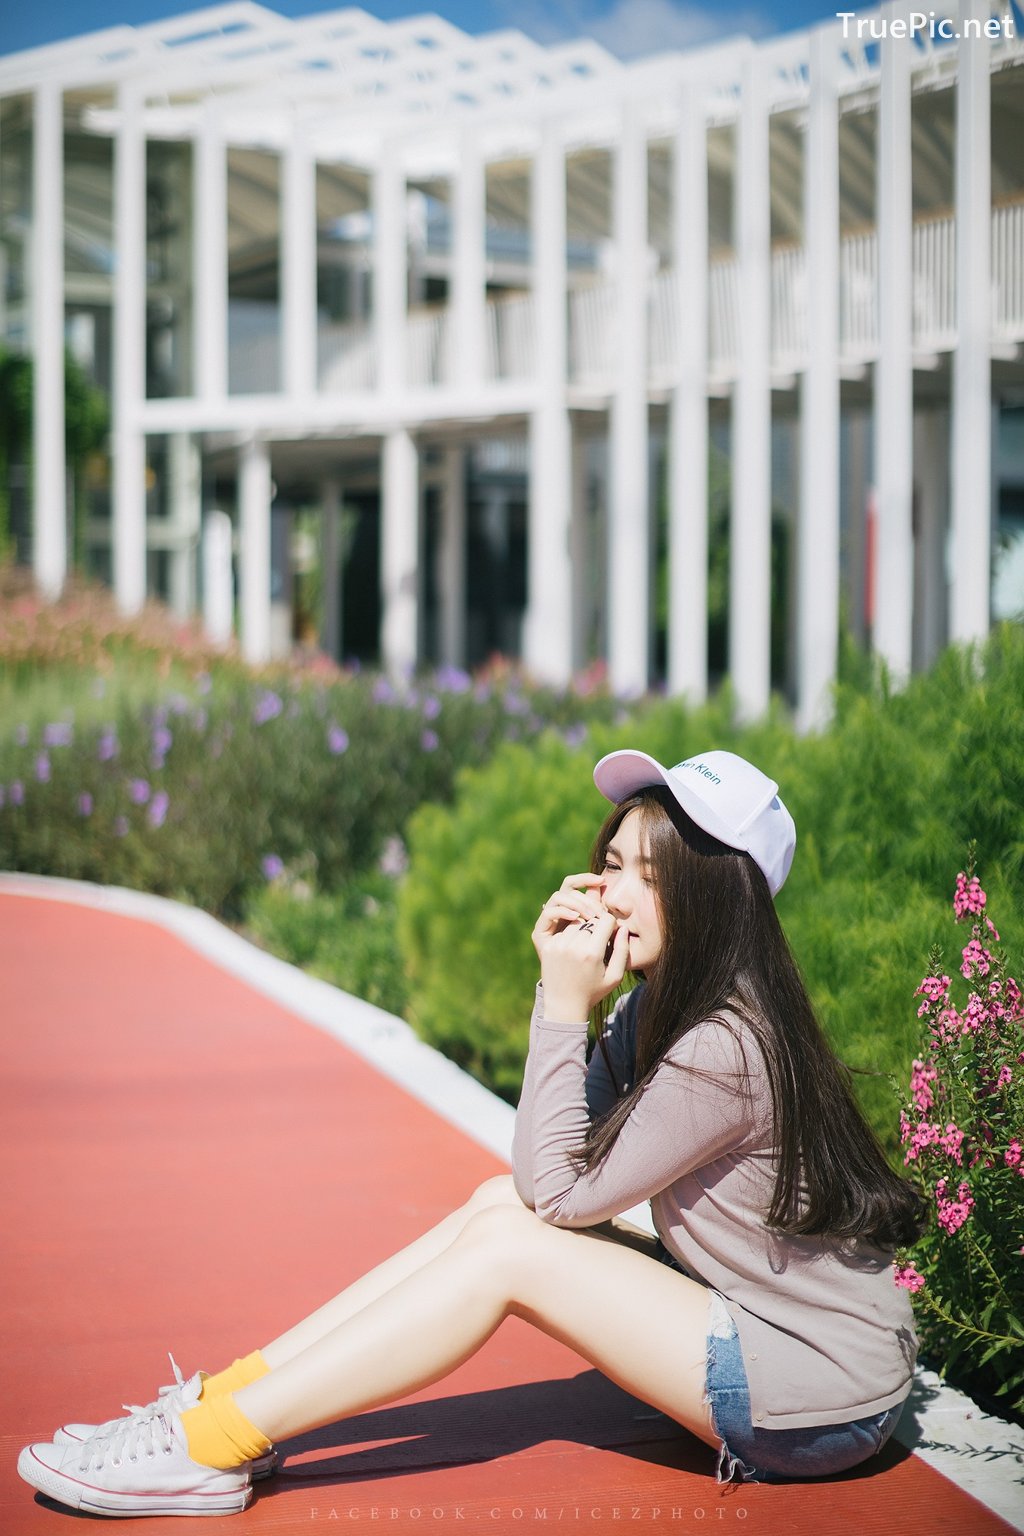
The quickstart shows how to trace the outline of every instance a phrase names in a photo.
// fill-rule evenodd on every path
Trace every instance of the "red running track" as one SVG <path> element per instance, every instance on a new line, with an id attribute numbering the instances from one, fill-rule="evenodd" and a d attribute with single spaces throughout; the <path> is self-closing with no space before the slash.
<path id="1" fill-rule="evenodd" d="M 1 1536 L 50 1536 L 82 1518 L 39 1497 L 15 1475 L 16 1452 L 69 1419 L 103 1420 L 126 1402 L 147 1402 L 169 1377 L 168 1348 L 185 1371 L 216 1368 L 258 1346 L 439 1219 L 504 1164 L 342 1045 L 235 978 L 153 923 L 63 902 L 5 894 L 0 899 L 4 1059 L 0 1147 L 5 1175 L 0 1215 L 4 1237 Z M 291 1443 L 284 1468 L 240 1515 L 206 1519 L 203 1532 L 445 1531 L 692 1531 L 774 1536 L 899 1532 L 901 1536 L 1000 1536 L 1012 1528 L 896 1444 L 870 1468 L 823 1484 L 717 1488 L 711 1451 L 610 1383 L 570 1350 L 511 1318 L 473 1359 L 431 1389 Z M 128 1528 L 174 1530 L 165 1520 L 142 1519 Z"/>

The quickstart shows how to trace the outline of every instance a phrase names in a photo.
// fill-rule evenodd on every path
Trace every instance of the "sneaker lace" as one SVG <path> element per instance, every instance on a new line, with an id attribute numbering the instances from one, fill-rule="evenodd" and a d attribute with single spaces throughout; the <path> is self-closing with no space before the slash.
<path id="1" fill-rule="evenodd" d="M 172 1354 L 169 1353 L 169 1359 L 175 1378 L 174 1382 L 159 1388 L 157 1398 L 151 1404 L 140 1406 L 141 1405 L 121 1404 L 127 1414 L 133 1418 L 145 1417 L 162 1406 L 162 1400 L 171 1394 L 179 1391 L 184 1385 L 184 1378 Z M 115 1425 L 122 1421 L 109 1421 Z"/>
<path id="2" fill-rule="evenodd" d="M 135 1463 L 144 1455 L 151 1458 L 160 1453 L 171 1455 L 175 1447 L 169 1416 L 161 1407 L 155 1405 L 151 1411 L 124 1421 L 119 1429 L 83 1442 L 80 1470 L 85 1472 L 91 1466 L 97 1471 L 107 1464 L 118 1468 L 125 1459 Z"/>

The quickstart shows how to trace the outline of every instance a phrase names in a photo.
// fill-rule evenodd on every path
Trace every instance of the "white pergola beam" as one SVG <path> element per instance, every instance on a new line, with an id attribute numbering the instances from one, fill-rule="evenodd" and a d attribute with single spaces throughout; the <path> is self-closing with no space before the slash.
<path id="1" fill-rule="evenodd" d="M 679 376 L 670 401 L 668 430 L 669 544 L 668 690 L 698 704 L 706 697 L 708 684 L 707 627 L 708 563 L 708 171 L 706 127 L 703 102 L 695 87 L 682 92 L 673 156 L 673 249 L 679 318 Z"/>
<path id="2" fill-rule="evenodd" d="M 877 530 L 874 587 L 873 644 L 897 682 L 909 674 L 912 656 L 913 589 L 913 530 L 912 222 L 910 44 L 889 34 L 881 43 L 881 85 L 877 146 L 877 251 L 879 336 L 884 338 L 875 372 L 875 483 Z M 882 9 L 890 21 L 895 14 L 891 4 Z"/>
<path id="3" fill-rule="evenodd" d="M 840 284 L 838 112 L 836 28 L 824 25 L 811 33 L 810 103 L 805 144 L 804 175 L 804 235 L 806 275 L 808 361 L 800 386 L 800 473 L 797 578 L 797 724 L 804 732 L 825 723 L 831 711 L 831 691 L 838 668 L 840 539 L 839 534 L 839 314 Z"/>
<path id="4" fill-rule="evenodd" d="M 969 642 L 987 635 L 990 622 L 990 570 L 992 535 L 991 349 L 992 329 L 990 280 L 991 208 L 991 89 L 987 50 L 973 37 L 959 42 L 956 93 L 955 197 L 957 345 L 953 355 L 952 382 L 951 504 L 952 576 L 949 631 L 952 641 Z M 961 16 L 987 21 L 991 10 L 987 0 L 961 0 Z"/>
<path id="5" fill-rule="evenodd" d="M 616 270 L 616 373 L 610 411 L 610 475 L 607 603 L 609 676 L 612 688 L 621 694 L 640 694 L 648 687 L 650 643 L 650 538 L 647 361 L 648 274 L 647 270 L 648 180 L 646 133 L 639 109 L 628 103 L 622 112 L 620 136 L 613 155 L 613 218 Z"/>
<path id="6" fill-rule="evenodd" d="M 146 526 L 145 441 L 138 417 L 146 398 L 146 344 L 145 321 L 146 289 L 146 148 L 138 95 L 125 85 L 119 91 L 119 127 L 114 146 L 114 198 L 117 276 L 113 304 L 112 513 L 114 548 L 113 568 L 115 599 L 123 614 L 136 614 L 144 605 L 147 587 L 146 556 Z"/>
<path id="7" fill-rule="evenodd" d="M 63 94 L 54 84 L 37 87 L 33 105 L 33 210 L 30 285 L 33 358 L 33 565 L 36 584 L 42 596 L 51 602 L 61 595 L 67 574 L 67 485 L 65 451 L 63 165 Z"/>
<path id="8" fill-rule="evenodd" d="M 770 692 L 771 587 L 770 188 L 769 122 L 764 79 L 755 47 L 746 52 L 737 139 L 737 169 L 735 215 L 739 297 L 739 360 L 733 402 L 729 625 L 729 669 L 739 719 L 758 719 L 768 707 Z"/>

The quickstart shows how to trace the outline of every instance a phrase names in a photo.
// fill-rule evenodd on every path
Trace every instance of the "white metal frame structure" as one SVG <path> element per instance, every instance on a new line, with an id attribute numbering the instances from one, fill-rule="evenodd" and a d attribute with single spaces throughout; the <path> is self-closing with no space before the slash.
<path id="1" fill-rule="evenodd" d="M 32 98 L 31 291 L 25 335 L 35 360 L 33 555 L 40 590 L 56 597 L 67 575 L 63 409 L 62 122 L 73 98 L 86 131 L 112 139 L 115 248 L 111 459 L 114 591 L 126 613 L 146 600 L 146 436 L 169 436 L 186 466 L 202 442 L 236 444 L 240 630 L 245 654 L 257 660 L 271 653 L 270 512 L 276 445 L 362 442 L 380 453 L 382 660 L 399 670 L 419 657 L 420 437 L 447 444 L 442 480 L 441 652 L 453 664 L 464 659 L 465 513 L 459 456 L 476 431 L 524 432 L 529 444 L 527 597 L 522 656 L 535 675 L 565 683 L 580 656 L 579 422 L 607 419 L 605 639 L 610 682 L 625 693 L 649 686 L 652 648 L 651 410 L 662 411 L 667 449 L 668 688 L 698 701 L 707 692 L 708 410 L 732 401 L 729 669 L 740 713 L 754 718 L 769 704 L 773 397 L 792 401 L 797 464 L 793 695 L 804 728 L 823 720 L 837 666 L 840 619 L 841 391 L 853 383 L 873 406 L 873 462 L 857 471 L 875 490 L 877 549 L 871 639 L 898 677 L 911 670 L 915 616 L 915 377 L 949 371 L 949 512 L 929 513 L 932 543 L 949 540 L 946 635 L 968 640 L 989 630 L 992 359 L 1014 369 L 1024 337 L 1024 201 L 993 202 L 989 93 L 999 79 L 1024 95 L 1024 51 L 1012 6 L 960 0 L 956 21 L 983 34 L 954 43 L 898 36 L 900 11 L 886 3 L 847 38 L 839 21 L 759 45 L 746 39 L 623 65 L 589 40 L 546 49 L 513 32 L 470 38 L 434 15 L 386 23 L 353 8 L 293 21 L 243 0 L 168 21 L 108 31 L 0 59 L 0 98 Z M 228 157 L 255 148 L 278 157 L 281 319 L 276 388 L 232 389 L 228 337 Z M 158 140 L 192 145 L 192 368 L 189 394 L 146 398 L 146 151 Z M 326 336 L 317 314 L 317 173 L 329 165 L 366 178 L 372 316 Z M 408 185 L 441 180 L 452 188 L 447 304 L 432 311 L 410 305 Z M 532 231 L 520 292 L 488 297 L 487 167 L 514 160 L 523 164 L 523 225 Z M 939 89 L 955 93 L 953 205 L 914 219 L 911 106 Z M 593 236 L 604 280 L 573 282 L 569 268 L 567 169 L 572 156 L 606 156 L 607 227 Z M 878 123 L 871 220 L 841 231 L 842 125 L 860 113 Z M 712 249 L 708 209 L 713 140 L 732 143 L 732 241 Z M 802 241 L 773 238 L 773 192 L 793 170 L 778 158 L 775 128 L 785 118 L 802 147 L 791 198 Z M 345 476 L 341 462 L 322 482 L 326 560 L 338 569 L 337 514 Z M 194 512 L 175 556 L 193 564 L 176 586 L 187 608 L 199 563 Z M 659 213 L 649 203 L 653 154 L 669 169 Z M 328 606 L 328 636 L 337 644 L 339 615 Z M 947 580 L 932 549 L 933 582 Z M 1009 156 L 1024 164 L 1024 135 Z"/>

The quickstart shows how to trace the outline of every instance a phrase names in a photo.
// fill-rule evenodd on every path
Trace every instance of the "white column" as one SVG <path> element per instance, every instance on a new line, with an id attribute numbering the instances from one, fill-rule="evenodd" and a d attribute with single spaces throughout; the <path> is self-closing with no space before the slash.
<path id="1" fill-rule="evenodd" d="M 647 142 L 638 106 L 627 102 L 620 121 L 620 139 L 613 153 L 613 213 L 617 298 L 617 378 L 610 411 L 610 481 L 608 599 L 609 679 L 614 691 L 639 694 L 647 688 L 650 635 L 650 532 L 648 458 L 647 351 L 648 274 L 647 269 Z"/>
<path id="2" fill-rule="evenodd" d="M 228 299 L 227 266 L 227 166 L 225 145 L 221 128 L 212 106 L 208 104 L 200 132 L 195 142 L 195 172 L 193 240 L 194 334 L 193 355 L 195 359 L 193 390 L 198 397 L 207 400 L 221 399 L 227 392 Z"/>
<path id="3" fill-rule="evenodd" d="M 290 397 L 310 396 L 316 390 L 317 294 L 317 252 L 316 165 L 309 148 L 301 139 L 293 136 L 282 157 L 281 248 L 283 355 L 283 389 Z"/>
<path id="4" fill-rule="evenodd" d="M 373 274 L 374 330 L 377 360 L 377 384 L 382 393 L 392 395 L 400 393 L 405 385 L 405 324 L 407 309 L 407 242 L 405 213 L 406 195 L 405 173 L 399 162 L 395 146 L 384 143 L 373 179 Z"/>
<path id="5" fill-rule="evenodd" d="M 771 573 L 770 202 L 769 122 L 764 73 L 756 47 L 749 47 L 742 67 L 742 92 L 737 137 L 737 164 L 735 216 L 739 293 L 739 355 L 732 424 L 732 495 L 730 541 L 729 665 L 739 719 L 748 720 L 762 716 L 770 700 Z"/>
<path id="6" fill-rule="evenodd" d="M 324 480 L 321 487 L 323 580 L 324 586 L 324 632 L 322 640 L 322 649 L 336 661 L 342 661 L 343 631 L 341 527 L 341 489 L 339 481 L 334 477 Z"/>
<path id="7" fill-rule="evenodd" d="M 65 452 L 64 344 L 63 133 L 63 92 L 53 83 L 39 84 L 34 95 L 31 269 L 30 277 L 33 377 L 33 564 L 36 583 L 43 597 L 51 601 L 60 596 L 67 574 L 67 481 Z"/>
<path id="8" fill-rule="evenodd" d="M 810 35 L 810 97 L 804 159 L 804 240 L 807 306 L 808 360 L 801 382 L 799 427 L 800 479 L 797 525 L 797 728 L 804 732 L 825 724 L 831 709 L 831 691 L 838 665 L 840 525 L 839 512 L 839 197 L 837 43 L 834 25 L 815 28 Z"/>
<path id="9" fill-rule="evenodd" d="M 438 555 L 438 588 L 440 599 L 440 652 L 443 663 L 451 667 L 464 667 L 466 662 L 466 541 L 465 450 L 459 445 L 445 450 L 444 479 L 441 489 L 441 532 Z"/>
<path id="10" fill-rule="evenodd" d="M 114 289 L 113 342 L 112 516 L 114 547 L 113 572 L 116 601 L 122 613 L 130 614 L 141 610 L 146 598 L 146 526 L 145 437 L 135 422 L 146 395 L 145 350 L 145 321 L 146 149 L 140 99 L 129 87 L 121 87 L 118 98 L 119 119 L 114 148 L 114 204 L 116 281 Z"/>
<path id="11" fill-rule="evenodd" d="M 419 562 L 419 497 L 417 444 L 407 429 L 391 430 L 384 438 L 382 454 L 381 559 L 382 600 L 383 605 L 381 642 L 382 662 L 389 672 L 398 676 L 406 675 L 414 669 L 418 660 Z"/>
<path id="12" fill-rule="evenodd" d="M 212 510 L 204 517 L 202 537 L 203 583 L 203 628 L 208 639 L 215 645 L 225 645 L 232 639 L 233 627 L 234 593 L 232 551 L 233 530 L 230 516 L 222 510 Z"/>
<path id="13" fill-rule="evenodd" d="M 454 372 L 457 383 L 471 388 L 481 385 L 484 379 L 486 304 L 485 166 L 479 149 L 478 134 L 466 131 L 461 138 L 458 165 L 454 178 L 453 198 L 454 218 L 453 276 L 450 321 L 452 325 Z"/>
<path id="14" fill-rule="evenodd" d="M 267 661 L 271 654 L 271 509 L 272 491 L 270 453 L 266 442 L 252 437 L 240 450 L 238 488 L 240 540 L 240 621 L 242 654 L 247 661 L 258 664 Z"/>
<path id="15" fill-rule="evenodd" d="M 911 663 L 913 576 L 912 492 L 913 488 L 912 249 L 910 42 L 887 35 L 881 44 L 881 76 L 877 149 L 878 310 L 881 344 L 875 372 L 875 487 L 877 518 L 873 644 L 897 681 L 909 675 Z M 891 3 L 882 7 L 882 19 L 891 22 L 896 14 Z"/>
<path id="16" fill-rule="evenodd" d="M 195 611 L 195 562 L 201 522 L 201 458 L 196 440 L 188 433 L 173 433 L 168 440 L 168 468 L 170 519 L 177 541 L 170 551 L 170 607 L 179 618 L 186 619 Z"/>
<path id="17" fill-rule="evenodd" d="M 527 547 L 527 604 L 523 628 L 523 659 L 530 674 L 553 685 L 567 683 L 572 673 L 572 569 L 570 553 L 572 437 L 567 401 L 566 200 L 565 151 L 557 126 L 546 122 L 533 166 L 531 193 L 535 327 L 544 344 L 539 350 L 539 403 L 530 418 L 530 457 Z"/>
<path id="18" fill-rule="evenodd" d="M 668 423 L 668 552 L 669 556 L 668 691 L 700 703 L 707 695 L 708 479 L 708 228 L 707 224 L 708 176 L 706 125 L 703 99 L 692 88 L 683 94 L 673 150 L 673 255 L 679 319 L 679 376 L 670 400 Z"/>
<path id="19" fill-rule="evenodd" d="M 589 514 L 590 509 L 587 442 L 581 434 L 574 434 L 571 448 L 571 494 L 570 555 L 572 574 L 572 661 L 574 671 L 584 668 L 594 659 L 591 653 L 593 634 L 591 611 L 594 601 L 601 601 L 604 583 L 595 575 L 594 564 L 598 552 L 594 547 Z"/>
<path id="20" fill-rule="evenodd" d="M 990 626 L 991 494 L 991 299 L 990 295 L 991 177 L 989 42 L 983 35 L 960 40 L 957 60 L 955 192 L 957 343 L 952 365 L 951 522 L 953 576 L 950 605 L 950 640 L 966 642 L 985 636 Z M 990 9 L 986 0 L 965 0 L 960 9 L 961 26 L 968 15 L 987 23 Z"/>

